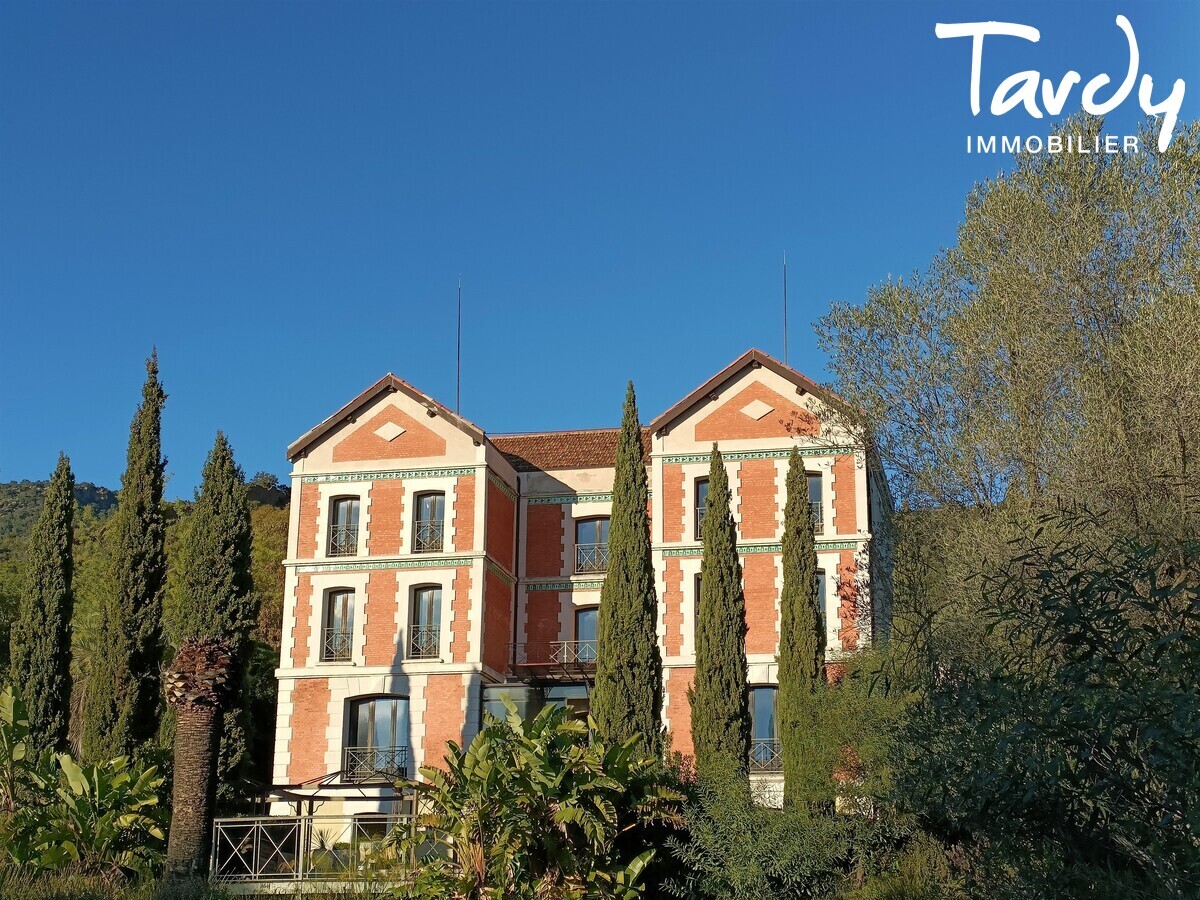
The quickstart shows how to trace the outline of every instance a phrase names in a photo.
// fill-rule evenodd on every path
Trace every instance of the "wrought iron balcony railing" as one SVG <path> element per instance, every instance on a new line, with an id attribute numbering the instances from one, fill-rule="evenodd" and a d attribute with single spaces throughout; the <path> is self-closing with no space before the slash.
<path id="1" fill-rule="evenodd" d="M 444 544 L 444 524 L 440 521 L 417 521 L 415 528 L 413 552 L 418 553 L 442 552 Z"/>
<path id="2" fill-rule="evenodd" d="M 440 625 L 413 625 L 410 630 L 409 653 L 409 659 L 429 659 L 438 658 L 440 654 Z"/>
<path id="3" fill-rule="evenodd" d="M 352 525 L 334 525 L 330 528 L 328 552 L 328 556 L 334 557 L 341 556 L 352 556 L 357 555 L 358 539 L 358 524 Z"/>
<path id="4" fill-rule="evenodd" d="M 782 771 L 782 759 L 781 742 L 777 739 L 754 739 L 751 743 L 749 762 L 749 770 L 753 773 L 773 773 Z"/>
<path id="5" fill-rule="evenodd" d="M 409 748 L 405 746 L 389 746 L 375 747 L 360 746 L 344 748 L 343 757 L 342 780 L 348 783 L 381 782 L 391 782 L 408 777 L 408 760 Z"/>
<path id="6" fill-rule="evenodd" d="M 352 630 L 338 627 L 330 628 L 323 628 L 322 650 L 321 657 L 322 661 L 347 661 L 351 659 L 352 647 Z"/>
<path id="7" fill-rule="evenodd" d="M 814 523 L 814 534 L 824 534 L 823 513 L 823 504 L 819 501 L 812 501 L 810 506 Z"/>
<path id="8" fill-rule="evenodd" d="M 576 544 L 576 559 L 575 570 L 576 574 L 589 573 L 601 573 L 606 572 L 609 561 L 609 549 L 607 543 Z"/>
<path id="9" fill-rule="evenodd" d="M 212 878 L 220 882 L 285 882 L 378 877 L 378 855 L 385 837 L 398 830 L 415 827 L 415 818 L 407 814 L 367 814 L 355 816 L 290 816 L 216 819 L 214 824 L 210 871 Z"/>
<path id="10" fill-rule="evenodd" d="M 552 670 L 585 670 L 595 666 L 597 658 L 597 642 L 593 640 L 583 641 L 528 642 L 513 644 L 513 658 L 515 666 L 544 668 Z"/>

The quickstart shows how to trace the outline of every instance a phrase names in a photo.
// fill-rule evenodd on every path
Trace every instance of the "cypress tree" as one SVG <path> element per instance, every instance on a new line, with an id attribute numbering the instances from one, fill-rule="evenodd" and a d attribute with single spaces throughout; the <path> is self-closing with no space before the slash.
<path id="1" fill-rule="evenodd" d="M 637 735 L 641 751 L 657 756 L 661 748 L 662 663 L 657 637 L 658 608 L 651 554 L 647 480 L 641 429 L 632 382 L 628 383 L 622 426 L 617 449 L 609 537 L 609 560 L 599 608 L 597 628 L 597 667 L 590 708 L 599 733 L 610 742 L 622 742 Z"/>
<path id="2" fill-rule="evenodd" d="M 689 693 L 692 712 L 692 733 L 698 771 L 702 776 L 731 774 L 747 777 L 750 742 L 750 716 L 745 638 L 747 630 L 741 568 L 736 547 L 737 532 L 731 511 L 730 486 L 721 454 L 715 443 L 710 460 L 709 487 L 706 511 L 701 528 L 703 547 L 700 597 L 695 626 L 696 664 L 694 681 Z"/>
<path id="3" fill-rule="evenodd" d="M 809 499 L 807 476 L 798 449 L 792 448 L 786 482 L 786 499 L 782 548 L 783 582 L 781 604 L 777 707 L 785 783 L 785 803 L 792 804 L 802 796 L 807 762 L 804 757 L 804 730 L 812 720 L 804 713 L 824 682 L 825 639 L 818 592 L 814 521 Z"/>
<path id="4" fill-rule="evenodd" d="M 94 761 L 128 754 L 155 737 L 160 710 L 158 681 L 161 656 L 162 601 L 166 578 L 165 525 L 162 502 L 166 461 L 161 453 L 161 416 L 166 397 L 158 378 L 157 353 L 146 362 L 147 375 L 140 404 L 131 423 L 127 462 L 112 528 L 112 593 L 101 607 L 99 644 L 90 671 L 84 702 L 83 744 L 85 755 Z"/>
<path id="5" fill-rule="evenodd" d="M 232 450 L 224 434 L 219 432 L 204 467 L 202 480 L 179 552 L 177 589 L 165 617 L 167 639 L 173 647 L 180 647 L 187 638 L 205 639 L 210 638 L 227 642 L 237 658 L 244 655 L 245 645 L 256 620 L 257 610 L 251 575 L 251 531 L 247 489 L 242 470 L 235 462 Z"/>
<path id="6" fill-rule="evenodd" d="M 58 464 L 47 488 L 42 509 L 31 535 L 24 588 L 10 638 L 12 683 L 25 701 L 31 741 L 37 751 L 65 749 L 69 719 L 71 680 L 70 676 L 73 556 L 74 479 L 68 458 L 60 453 Z"/>

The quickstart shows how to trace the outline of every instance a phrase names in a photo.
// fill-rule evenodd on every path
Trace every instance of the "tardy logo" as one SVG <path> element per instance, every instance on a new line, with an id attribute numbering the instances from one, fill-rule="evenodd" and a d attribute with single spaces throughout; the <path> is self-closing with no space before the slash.
<path id="1" fill-rule="evenodd" d="M 1009 75 L 995 88 L 990 105 L 991 114 L 1000 117 L 1021 104 L 1032 118 L 1043 119 L 1043 110 L 1053 116 L 1061 114 L 1073 87 L 1082 81 L 1082 76 L 1074 70 L 1067 71 L 1057 85 L 1036 70 L 1026 70 Z M 1009 36 L 1037 43 L 1040 39 L 1039 29 L 1027 25 L 991 21 L 935 25 L 935 34 L 940 39 L 972 37 L 970 98 L 973 115 L 978 116 L 981 109 L 980 86 L 984 40 L 986 36 Z M 1122 104 L 1130 95 L 1136 82 L 1140 63 L 1139 50 L 1133 28 L 1125 15 L 1117 15 L 1116 24 L 1126 34 L 1129 50 L 1128 69 L 1124 80 L 1108 99 L 1101 100 L 1096 96 L 1112 81 L 1108 74 L 1098 74 L 1083 86 L 1081 104 L 1084 112 L 1099 116 L 1107 114 Z M 1148 73 L 1142 75 L 1137 97 L 1146 115 L 1162 115 L 1158 139 L 1158 150 L 1163 151 L 1169 147 L 1185 93 L 1185 81 L 1177 78 L 1169 95 L 1159 103 L 1152 102 L 1153 80 Z M 1096 139 L 1094 148 L 1081 146 L 1082 141 L 1072 142 L 1072 136 L 1052 135 L 1044 140 L 1040 137 L 1001 139 L 1004 150 L 1021 149 L 1040 153 L 1044 143 L 1048 152 L 1116 152 L 1120 150 L 1117 135 Z M 995 152 L 995 136 L 986 141 L 977 135 L 976 152 Z M 1136 136 L 1124 136 L 1125 150 L 1138 150 Z M 968 153 L 972 145 L 968 135 Z"/>

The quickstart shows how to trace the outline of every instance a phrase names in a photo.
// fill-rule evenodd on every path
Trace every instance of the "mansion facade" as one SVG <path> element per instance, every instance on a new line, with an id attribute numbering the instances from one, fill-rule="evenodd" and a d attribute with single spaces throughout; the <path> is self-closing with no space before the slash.
<path id="1" fill-rule="evenodd" d="M 564 704 L 583 717 L 596 658 L 596 615 L 608 559 L 608 525 L 618 428 L 492 436 L 390 373 L 288 447 L 293 469 L 273 779 L 277 813 L 293 806 L 341 814 L 390 812 L 396 776 L 415 777 L 420 766 L 441 764 L 449 741 L 470 741 L 487 711 L 502 712 L 505 697 L 531 713 L 547 702 Z M 829 659 L 834 660 L 887 633 L 887 591 L 871 587 L 872 551 L 890 516 L 891 500 L 876 460 L 837 426 L 817 384 L 765 354 L 752 349 L 642 429 L 649 477 L 653 559 L 659 599 L 658 633 L 663 662 L 663 721 L 672 750 L 692 753 L 688 691 L 694 675 L 694 631 L 701 561 L 699 525 L 705 511 L 710 451 L 717 442 L 727 467 L 743 571 L 753 728 L 752 772 L 768 778 L 778 771 L 779 753 L 774 717 L 785 480 L 790 450 L 798 446 L 808 472 Z"/>

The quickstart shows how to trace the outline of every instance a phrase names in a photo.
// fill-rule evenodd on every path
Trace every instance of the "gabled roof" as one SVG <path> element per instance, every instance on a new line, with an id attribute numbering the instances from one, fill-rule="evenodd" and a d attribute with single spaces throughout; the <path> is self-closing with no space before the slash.
<path id="1" fill-rule="evenodd" d="M 744 369 L 761 367 L 766 368 L 796 385 L 798 389 L 824 399 L 833 395 L 802 374 L 758 349 L 751 349 L 656 418 L 646 428 L 654 435 L 660 434 L 697 406 L 709 401 L 714 393 L 719 394 L 726 384 L 739 375 Z"/>
<path id="2" fill-rule="evenodd" d="M 518 472 L 546 471 L 560 469 L 610 468 L 615 464 L 616 452 L 620 434 L 620 428 L 597 429 L 497 435 L 490 436 L 491 442 Z M 651 451 L 651 432 L 643 427 L 642 434 L 644 451 L 648 459 Z"/>
<path id="3" fill-rule="evenodd" d="M 402 379 L 389 372 L 336 412 L 292 443 L 287 450 L 288 460 L 294 462 L 311 446 L 340 425 L 354 420 L 362 410 L 380 395 L 386 393 L 403 393 L 423 406 L 432 414 L 441 416 L 469 435 L 477 442 L 481 443 L 486 439 L 483 430 Z"/>

